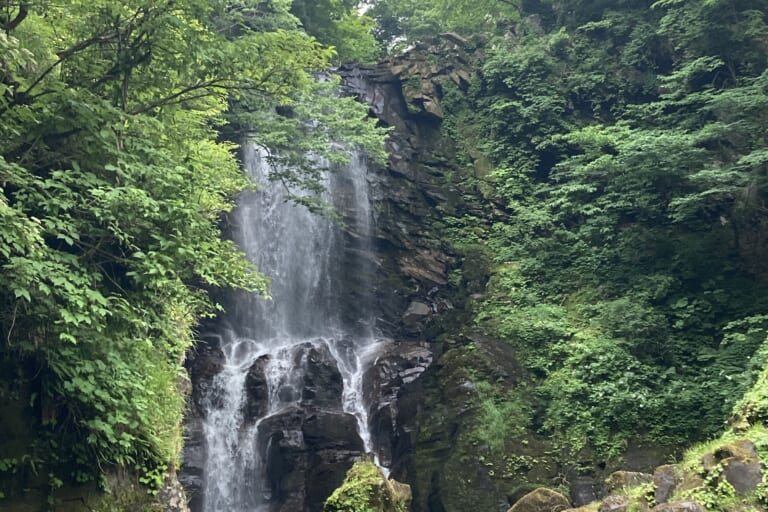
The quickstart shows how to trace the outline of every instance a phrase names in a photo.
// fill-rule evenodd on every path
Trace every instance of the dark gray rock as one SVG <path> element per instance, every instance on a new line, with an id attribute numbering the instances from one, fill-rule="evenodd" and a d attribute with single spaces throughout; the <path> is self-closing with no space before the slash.
<path id="1" fill-rule="evenodd" d="M 255 361 L 251 366 L 246 376 L 245 387 L 246 397 L 243 406 L 244 407 L 243 416 L 246 422 L 251 424 L 266 414 L 268 406 L 268 398 L 269 390 L 264 372 L 265 368 L 269 361 L 269 355 L 264 355 Z"/>
<path id="2" fill-rule="evenodd" d="M 419 301 L 412 301 L 403 315 L 403 322 L 408 323 L 413 323 L 420 322 L 428 318 L 432 315 L 432 308 L 426 303 Z"/>
<path id="3" fill-rule="evenodd" d="M 306 370 L 301 397 L 302 404 L 318 407 L 340 409 L 341 405 L 343 389 L 343 379 L 334 359 L 324 344 L 316 347 L 308 347 L 305 366 Z"/>
<path id="4" fill-rule="evenodd" d="M 677 474 L 677 468 L 673 465 L 663 465 L 656 468 L 653 475 L 654 493 L 654 499 L 657 504 L 661 504 L 667 502 L 678 485 L 679 481 Z"/>
<path id="5" fill-rule="evenodd" d="M 221 339 L 217 336 L 203 336 L 200 342 L 188 353 L 185 365 L 190 379 L 193 384 L 190 398 L 193 409 L 193 415 L 202 416 L 205 405 L 205 400 L 211 400 L 210 391 L 213 379 L 222 369 L 224 362 L 224 355 L 220 347 Z"/>
<path id="6" fill-rule="evenodd" d="M 738 494 L 745 495 L 754 492 L 762 480 L 762 472 L 761 461 L 757 458 L 741 460 L 735 457 L 731 457 L 722 461 L 724 478 L 730 483 Z"/>
<path id="7" fill-rule="evenodd" d="M 375 363 L 368 369 L 364 377 L 364 398 L 370 404 L 370 428 L 373 436 L 377 441 L 378 455 L 381 463 L 391 467 L 395 475 L 412 447 L 411 434 L 416 413 L 413 391 L 417 388 L 415 382 L 432 364 L 434 356 L 430 347 L 424 343 L 407 342 L 390 345 L 389 349 L 378 356 Z"/>
<path id="8" fill-rule="evenodd" d="M 202 510 L 203 503 L 204 477 L 204 468 L 206 455 L 202 419 L 198 417 L 189 417 L 185 425 L 185 439 L 182 465 L 179 472 L 178 479 L 186 491 L 190 509 L 194 511 Z"/>
<path id="9" fill-rule="evenodd" d="M 270 497 L 270 512 L 293 512 L 298 511 L 321 512 L 324 500 L 344 481 L 346 473 L 355 461 L 363 457 L 363 444 L 357 433 L 357 420 L 351 414 L 323 411 L 308 412 L 297 408 L 292 408 L 266 419 L 259 425 L 260 437 L 266 441 L 262 448 L 266 456 L 267 480 Z"/>
<path id="10" fill-rule="evenodd" d="M 705 508 L 696 502 L 691 500 L 686 500 L 684 501 L 676 501 L 658 505 L 652 508 L 650 512 L 705 512 Z"/>
<path id="11" fill-rule="evenodd" d="M 577 507 L 588 504 L 597 500 L 597 494 L 595 488 L 595 481 L 593 477 L 584 475 L 586 476 L 577 476 L 571 480 L 570 491 L 570 496 L 573 503 Z"/>

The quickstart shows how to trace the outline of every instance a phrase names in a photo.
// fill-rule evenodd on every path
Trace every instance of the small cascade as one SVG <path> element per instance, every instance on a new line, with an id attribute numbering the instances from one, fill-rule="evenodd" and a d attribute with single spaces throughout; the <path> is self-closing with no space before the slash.
<path id="1" fill-rule="evenodd" d="M 373 266 L 370 256 L 371 215 L 364 161 L 356 156 L 348 167 L 325 177 L 329 196 L 322 198 L 335 206 L 345 227 L 286 200 L 284 187 L 267 179 L 269 168 L 263 153 L 254 147 L 248 147 L 243 158 L 260 190 L 243 194 L 233 215 L 233 238 L 260 270 L 270 277 L 272 301 L 252 294 L 237 293 L 225 302 L 227 313 L 220 319 L 218 332 L 206 336 L 219 342 L 223 357 L 221 369 L 213 378 L 203 400 L 203 425 L 205 457 L 202 512 L 268 512 L 279 510 L 286 491 L 280 486 L 278 470 L 281 446 L 301 446 L 305 418 L 330 417 L 337 425 L 354 416 L 359 440 L 349 440 L 350 446 L 360 446 L 357 453 L 375 451 L 368 427 L 368 409 L 363 398 L 363 374 L 387 341 L 375 337 L 369 296 L 360 291 L 369 289 Z"/>

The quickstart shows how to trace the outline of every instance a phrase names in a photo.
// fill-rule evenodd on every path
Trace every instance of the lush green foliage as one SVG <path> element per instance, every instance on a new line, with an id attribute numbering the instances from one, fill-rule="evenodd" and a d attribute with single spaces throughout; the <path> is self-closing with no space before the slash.
<path id="1" fill-rule="evenodd" d="M 428 2 L 413 0 L 377 0 L 371 3 L 372 7 L 367 13 L 378 22 L 375 31 L 378 39 L 389 46 L 416 42 L 443 32 L 454 32 L 464 36 L 479 34 L 492 34 L 503 31 L 511 21 L 518 18 L 517 0 L 435 0 Z"/>
<path id="2" fill-rule="evenodd" d="M 380 53 L 379 45 L 373 37 L 374 20 L 368 16 L 359 14 L 357 10 L 358 0 L 293 0 L 291 10 L 300 20 L 306 31 L 323 43 L 334 47 L 338 54 L 338 60 L 342 61 L 367 62 L 374 60 Z"/>
<path id="3" fill-rule="evenodd" d="M 721 430 L 735 403 L 752 386 L 765 365 L 768 259 L 766 198 L 768 194 L 766 119 L 768 104 L 765 42 L 768 35 L 768 12 L 764 1 L 590 2 L 555 0 L 522 3 L 520 19 L 505 36 L 489 42 L 478 78 L 465 99 L 446 93 L 447 127 L 454 134 L 461 157 L 470 170 L 463 189 L 505 205 L 505 215 L 493 224 L 467 216 L 444 220 L 458 250 L 483 244 L 494 257 L 493 274 L 475 314 L 483 330 L 516 346 L 540 384 L 539 393 L 547 408 L 540 427 L 577 453 L 584 448 L 605 456 L 616 455 L 632 438 L 672 444 L 710 436 Z"/>
<path id="4" fill-rule="evenodd" d="M 36 472 L 49 472 L 52 488 L 72 478 L 80 482 L 97 478 L 112 464 L 138 469 L 144 483 L 155 487 L 179 455 L 184 398 L 178 391 L 182 362 L 199 318 L 217 310 L 206 293 L 213 287 L 235 287 L 266 293 L 268 282 L 251 267 L 231 242 L 222 239 L 219 227 L 236 193 L 249 185 L 238 166 L 234 145 L 220 140 L 219 129 L 227 119 L 242 123 L 259 143 L 303 151 L 353 133 L 347 140 L 380 151 L 381 137 L 365 119 L 366 109 L 316 83 L 315 74 L 325 70 L 333 53 L 296 28 L 286 2 L 185 0 L 173 2 L 68 0 L 56 3 L 0 2 L 0 210 L 0 361 L 9 389 L 0 399 L 28 402 L 36 416 L 34 441 L 5 470 L 22 462 Z M 309 131 L 309 119 L 325 120 L 324 130 Z M 328 98 L 335 99 L 340 108 L 331 112 Z M 297 183 L 312 187 L 312 179 L 294 179 Z M 284 120 L 273 112 L 288 112 Z"/>

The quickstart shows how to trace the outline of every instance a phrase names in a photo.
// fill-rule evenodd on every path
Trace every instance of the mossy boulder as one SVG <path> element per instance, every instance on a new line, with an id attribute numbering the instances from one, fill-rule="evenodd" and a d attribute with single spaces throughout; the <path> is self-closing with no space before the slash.
<path id="1" fill-rule="evenodd" d="M 570 502 L 566 497 L 559 493 L 550 489 L 544 488 L 539 488 L 526 495 L 511 507 L 507 512 L 562 512 L 570 507 Z"/>
<path id="2" fill-rule="evenodd" d="M 326 501 L 323 510 L 325 512 L 406 512 L 410 509 L 411 497 L 410 487 L 405 484 L 387 479 L 381 471 L 372 461 L 357 461 L 348 472 L 345 480 L 341 486 L 334 491 Z"/>
<path id="3" fill-rule="evenodd" d="M 612 492 L 630 488 L 649 483 L 653 481 L 653 475 L 646 473 L 630 471 L 615 471 L 605 481 L 608 491 Z"/>

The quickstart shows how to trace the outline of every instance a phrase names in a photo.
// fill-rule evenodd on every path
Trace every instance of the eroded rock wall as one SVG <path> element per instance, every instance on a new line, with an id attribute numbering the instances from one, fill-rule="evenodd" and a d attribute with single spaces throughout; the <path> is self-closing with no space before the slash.
<path id="1" fill-rule="evenodd" d="M 446 33 L 435 44 L 418 46 L 403 55 L 373 66 L 341 69 L 347 89 L 369 104 L 372 114 L 392 130 L 388 144 L 390 157 L 387 167 L 377 169 L 374 177 L 377 257 L 380 263 L 376 295 L 379 301 L 380 326 L 398 341 L 369 371 L 368 389 L 373 405 L 372 422 L 381 460 L 391 466 L 392 477 L 412 485 L 414 511 L 505 510 L 514 499 L 557 476 L 559 469 L 552 457 L 545 455 L 549 447 L 524 425 L 511 436 L 519 441 L 515 451 L 491 456 L 481 437 L 484 408 L 503 394 L 518 392 L 522 401 L 531 400 L 523 386 L 525 377 L 511 349 L 472 332 L 465 302 L 471 300 L 465 286 L 450 279 L 453 268 L 480 273 L 481 261 L 455 253 L 441 231 L 443 216 L 470 214 L 492 221 L 500 212 L 463 190 L 462 177 L 473 170 L 460 165 L 455 143 L 442 127 L 447 112 L 442 103 L 445 94 L 463 94 L 469 86 L 478 51 L 461 38 Z M 489 381 L 494 383 L 492 395 L 484 405 L 481 399 Z M 533 408 L 506 413 L 533 415 Z M 512 415 L 501 420 L 513 424 L 519 420 Z"/>

